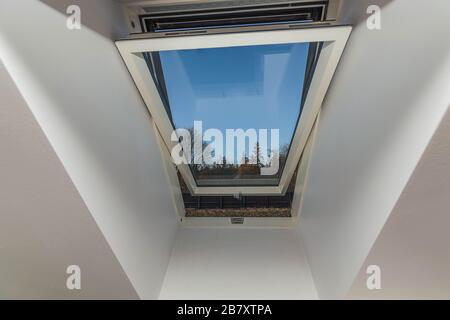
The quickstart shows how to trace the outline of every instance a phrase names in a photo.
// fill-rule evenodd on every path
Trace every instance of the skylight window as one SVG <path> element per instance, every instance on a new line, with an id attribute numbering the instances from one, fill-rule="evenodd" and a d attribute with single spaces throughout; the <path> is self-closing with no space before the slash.
<path id="1" fill-rule="evenodd" d="M 163 51 L 146 53 L 147 62 L 165 102 L 167 111 L 174 128 L 187 128 L 190 132 L 199 134 L 198 126 L 194 128 L 195 122 L 201 123 L 200 131 L 204 132 L 213 128 L 220 131 L 225 140 L 221 148 L 214 150 L 222 155 L 210 163 L 189 163 L 190 168 L 197 186 L 278 185 L 298 120 L 301 113 L 303 92 L 307 91 L 308 76 L 313 70 L 318 47 L 317 43 L 289 43 L 264 45 Z M 253 129 L 257 134 L 255 139 L 247 138 L 242 148 L 238 148 L 239 141 L 236 136 L 230 142 L 227 130 L 241 129 L 246 132 Z M 278 153 L 278 170 L 273 170 L 270 175 L 261 175 L 261 168 L 270 167 L 272 159 L 271 152 Z M 267 130 L 267 135 L 262 138 L 276 145 L 260 141 L 261 129 Z M 278 130 L 278 142 L 270 135 L 274 129 Z M 208 142 L 203 142 L 203 149 L 207 146 Z"/>
<path id="2" fill-rule="evenodd" d="M 220 34 L 213 32 L 209 34 L 168 36 L 162 35 L 140 36 L 115 42 L 152 117 L 162 142 L 162 153 L 174 164 L 192 195 L 245 196 L 276 196 L 285 194 L 297 167 L 320 109 L 322 102 L 351 30 L 349 26 L 269 30 Z M 171 175 L 172 184 L 178 184 L 176 173 Z"/>

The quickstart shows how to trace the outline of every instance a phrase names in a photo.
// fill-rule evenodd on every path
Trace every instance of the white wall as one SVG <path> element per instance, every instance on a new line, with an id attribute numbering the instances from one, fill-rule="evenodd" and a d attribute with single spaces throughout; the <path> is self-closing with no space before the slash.
<path id="1" fill-rule="evenodd" d="M 444 118 L 420 161 L 383 229 L 377 239 L 353 284 L 346 298 L 351 299 L 450 299 L 450 208 L 450 108 Z M 366 286 L 367 275 L 366 270 L 368 265 L 379 265 L 381 272 L 381 290 L 368 290 Z"/>
<path id="2" fill-rule="evenodd" d="M 134 299 L 138 297 L 131 284 L 62 165 L 3 65 L 0 62 L 0 300 L 13 299 Z M 66 286 L 66 268 L 73 263 L 81 267 L 81 290 L 68 290 Z"/>
<path id="3" fill-rule="evenodd" d="M 148 113 L 111 39 L 106 36 L 117 26 L 110 24 L 118 14 L 119 7 L 112 1 L 102 0 L 77 2 L 81 7 L 83 27 L 80 31 L 66 29 L 66 15 L 39 1 L 29 0 L 2 0 L 0 4 L 0 57 L 58 156 L 134 287 L 141 298 L 157 298 L 169 259 L 177 228 L 177 220 L 161 158 Z M 93 24 L 84 19 L 95 19 Z"/>
<path id="4" fill-rule="evenodd" d="M 300 241 L 294 230 L 272 229 L 259 229 L 181 228 L 178 234 L 160 296 L 163 299 L 316 299 L 317 295 L 304 252 Z"/>
<path id="5" fill-rule="evenodd" d="M 382 1 L 385 5 L 382 9 L 382 30 L 369 31 L 365 26 L 366 7 L 378 1 L 345 1 L 341 13 L 351 12 L 350 21 L 362 21 L 354 29 L 325 101 L 312 157 L 299 228 L 305 247 L 317 289 L 320 298 L 342 298 L 346 293 L 395 204 L 450 103 L 450 43 L 448 39 L 450 27 L 450 2 L 445 0 L 428 1 L 412 0 L 396 0 L 389 3 Z"/>

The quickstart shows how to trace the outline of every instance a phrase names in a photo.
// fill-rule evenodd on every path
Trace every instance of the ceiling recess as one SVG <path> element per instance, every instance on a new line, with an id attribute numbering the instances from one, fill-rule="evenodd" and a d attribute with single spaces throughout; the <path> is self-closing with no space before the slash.
<path id="1" fill-rule="evenodd" d="M 245 26 L 280 24 L 301 24 L 318 22 L 333 19 L 337 0 L 319 0 L 315 1 L 309 0 L 229 0 L 225 1 L 199 1 L 188 3 L 170 3 L 142 2 L 127 4 L 126 9 L 129 20 L 130 33 L 150 33 L 183 31 L 213 28 L 221 28 Z"/>
<path id="2" fill-rule="evenodd" d="M 151 8 L 144 8 L 148 13 L 140 16 L 141 29 L 145 32 L 161 32 L 210 28 L 218 28 L 255 25 L 282 23 L 308 23 L 322 21 L 325 15 L 326 6 L 326 2 L 321 2 L 314 4 L 307 4 L 294 2 L 272 3 L 268 3 L 249 5 L 244 6 L 235 4 L 243 1 L 227 1 L 221 6 L 217 6 L 223 3 L 212 3 L 208 6 L 202 6 L 200 9 L 193 6 L 180 5 L 175 7 L 176 11 L 158 11 Z"/>

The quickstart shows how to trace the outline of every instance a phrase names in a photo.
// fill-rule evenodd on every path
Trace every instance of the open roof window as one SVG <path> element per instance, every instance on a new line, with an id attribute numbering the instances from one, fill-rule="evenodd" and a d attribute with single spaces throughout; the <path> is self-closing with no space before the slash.
<path id="1" fill-rule="evenodd" d="M 192 132 L 206 131 L 213 128 L 220 130 L 223 137 L 227 138 L 227 129 L 240 128 L 247 133 L 245 145 L 239 146 L 238 137 L 233 137 L 234 141 L 226 140 L 227 144 L 215 151 L 221 153 L 221 160 L 210 163 L 190 161 L 189 167 L 197 186 L 277 186 L 286 161 L 296 126 L 302 110 L 303 100 L 313 72 L 319 48 L 319 43 L 290 43 L 249 46 L 146 52 L 144 55 L 174 129 L 187 128 Z M 264 176 L 261 171 L 271 166 L 271 150 L 278 153 L 278 169 Z M 267 135 L 261 138 L 272 141 L 271 132 L 278 135 L 277 147 L 260 141 L 260 129 L 267 130 Z M 256 132 L 255 139 L 251 139 L 252 130 Z M 203 149 L 209 144 L 205 140 Z M 201 124 L 194 129 L 194 123 Z M 276 133 L 268 129 L 278 129 Z M 266 148 L 261 147 L 267 144 Z"/>
<path id="2" fill-rule="evenodd" d="M 351 28 L 344 26 L 297 29 L 268 30 L 266 26 L 263 30 L 248 32 L 243 27 L 239 32 L 176 36 L 152 35 L 143 35 L 115 42 L 154 120 L 167 152 L 171 154 L 182 154 L 184 161 L 174 161 L 182 178 L 192 195 L 284 195 L 294 174 L 324 97 L 350 32 Z M 190 134 L 187 140 L 185 132 Z"/>

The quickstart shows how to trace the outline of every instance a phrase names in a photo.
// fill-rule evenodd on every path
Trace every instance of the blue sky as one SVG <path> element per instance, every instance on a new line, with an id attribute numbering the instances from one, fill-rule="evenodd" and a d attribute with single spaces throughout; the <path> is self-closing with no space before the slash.
<path id="1" fill-rule="evenodd" d="M 216 128 L 222 131 L 225 137 L 225 129 L 280 129 L 280 146 L 290 142 L 300 110 L 300 104 L 309 46 L 308 42 L 296 44 L 285 44 L 216 48 L 169 51 L 161 51 L 160 55 L 174 124 L 178 128 L 191 128 L 195 120 L 203 120 L 203 129 Z"/>

